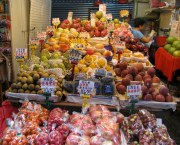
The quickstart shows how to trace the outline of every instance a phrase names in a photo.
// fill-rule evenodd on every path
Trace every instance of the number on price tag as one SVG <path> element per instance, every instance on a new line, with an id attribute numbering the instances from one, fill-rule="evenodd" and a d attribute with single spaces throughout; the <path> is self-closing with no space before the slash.
<path id="1" fill-rule="evenodd" d="M 80 80 L 79 82 L 78 91 L 80 95 L 89 95 L 93 93 L 94 89 L 94 82 L 92 81 L 88 81 Z"/>
<path id="2" fill-rule="evenodd" d="M 43 89 L 44 93 L 49 93 L 53 95 L 54 94 L 54 90 L 56 87 L 56 83 L 55 78 L 41 78 L 41 89 Z"/>
<path id="3" fill-rule="evenodd" d="M 16 48 L 15 57 L 16 55 L 16 60 L 22 60 L 27 59 L 28 55 L 27 48 Z"/>
<path id="4" fill-rule="evenodd" d="M 54 32 L 55 28 L 54 26 L 47 26 L 46 31 L 46 33 L 50 32 Z"/>
<path id="5" fill-rule="evenodd" d="M 138 100 L 138 97 L 141 96 L 141 92 L 142 94 L 141 89 L 141 85 L 129 85 L 131 86 L 127 86 L 127 96 L 129 96 L 131 101 L 134 100 Z"/>
<path id="6" fill-rule="evenodd" d="M 52 23 L 54 26 L 58 26 L 60 23 L 60 19 L 58 18 L 54 18 L 52 19 Z"/>

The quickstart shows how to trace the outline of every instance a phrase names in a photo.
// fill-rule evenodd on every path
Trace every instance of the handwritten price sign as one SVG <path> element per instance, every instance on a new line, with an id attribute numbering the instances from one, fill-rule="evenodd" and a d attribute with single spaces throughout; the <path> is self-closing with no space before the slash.
<path id="1" fill-rule="evenodd" d="M 60 19 L 58 18 L 54 18 L 52 19 L 52 23 L 54 26 L 58 26 L 60 23 Z"/>
<path id="2" fill-rule="evenodd" d="M 56 89 L 56 82 L 55 78 L 41 78 L 41 88 L 43 89 L 44 93 L 48 93 L 53 94 L 54 92 L 55 87 Z"/>
<path id="3" fill-rule="evenodd" d="M 39 43 L 39 41 L 37 37 L 32 37 L 32 39 L 31 37 L 29 41 L 30 45 L 38 45 Z"/>
<path id="4" fill-rule="evenodd" d="M 126 48 L 126 43 L 123 41 L 121 41 L 120 37 L 114 37 L 113 39 L 113 43 L 117 49 L 118 50 L 122 50 Z"/>
<path id="5" fill-rule="evenodd" d="M 48 34 L 44 31 L 42 32 L 37 32 L 37 38 L 40 40 L 45 40 L 47 35 Z"/>
<path id="6" fill-rule="evenodd" d="M 92 81 L 88 81 L 80 80 L 79 82 L 78 91 L 80 95 L 88 95 L 92 94 L 92 93 L 94 90 L 94 82 Z"/>
<path id="7" fill-rule="evenodd" d="M 28 54 L 27 49 L 28 48 L 16 48 L 15 57 L 16 55 L 16 60 L 22 60 L 27 59 Z"/>
<path id="8" fill-rule="evenodd" d="M 81 59 L 82 55 L 80 51 L 73 49 L 70 50 L 69 60 L 72 62 L 76 63 Z"/>
<path id="9" fill-rule="evenodd" d="M 131 86 L 127 86 L 127 96 L 131 97 L 130 98 L 130 100 L 138 100 L 138 96 L 140 96 L 142 92 L 141 91 L 141 85 L 129 85 Z"/>

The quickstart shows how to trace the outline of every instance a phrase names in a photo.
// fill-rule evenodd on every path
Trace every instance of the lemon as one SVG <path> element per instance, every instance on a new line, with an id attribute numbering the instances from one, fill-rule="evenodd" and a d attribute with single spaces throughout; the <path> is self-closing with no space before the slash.
<path id="1" fill-rule="evenodd" d="M 96 64 L 94 63 L 92 63 L 88 66 L 91 68 L 97 68 Z"/>
<path id="2" fill-rule="evenodd" d="M 97 62 L 98 66 L 101 68 L 103 68 L 106 64 L 106 63 L 105 59 L 100 58 Z"/>
<path id="3" fill-rule="evenodd" d="M 83 59 L 82 58 L 79 62 L 79 64 L 85 64 L 85 60 Z"/>

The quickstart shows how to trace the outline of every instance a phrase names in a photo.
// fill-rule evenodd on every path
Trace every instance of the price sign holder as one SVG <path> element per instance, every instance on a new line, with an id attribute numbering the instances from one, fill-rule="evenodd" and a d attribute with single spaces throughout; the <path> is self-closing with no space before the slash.
<path id="1" fill-rule="evenodd" d="M 68 12 L 68 16 L 67 19 L 70 23 L 71 24 L 72 24 L 73 12 Z"/>
<path id="2" fill-rule="evenodd" d="M 26 58 L 27 60 L 28 55 L 27 50 L 27 48 L 16 48 L 16 52 L 15 53 L 16 59 L 19 64 L 19 69 L 21 75 L 22 72 L 22 63 L 23 63 Z"/>
<path id="3" fill-rule="evenodd" d="M 43 95 L 44 95 L 46 99 L 45 104 L 48 109 L 50 107 L 50 103 L 49 99 L 52 95 L 54 92 L 55 87 L 56 89 L 56 83 L 54 78 L 41 78 L 41 88 L 43 91 Z"/>
<path id="4" fill-rule="evenodd" d="M 39 41 L 37 37 L 33 37 L 29 40 L 29 44 L 31 51 L 31 55 L 35 55 L 35 50 L 36 50 L 39 43 Z"/>
<path id="5" fill-rule="evenodd" d="M 83 100 L 82 107 L 82 113 L 86 113 L 87 110 L 89 106 L 88 101 L 90 98 L 93 93 L 94 95 L 95 90 L 94 89 L 95 85 L 94 87 L 94 82 L 92 81 L 80 80 L 79 82 L 78 91 Z"/>
<path id="6" fill-rule="evenodd" d="M 45 41 L 47 35 L 46 31 L 41 31 L 43 32 L 37 32 L 37 37 L 39 40 L 41 50 L 40 48 L 41 51 L 43 49 L 43 45 Z"/>
<path id="7" fill-rule="evenodd" d="M 120 37 L 114 37 L 113 40 L 113 44 L 116 49 L 116 53 L 118 54 L 118 62 L 120 62 L 120 61 L 121 53 L 122 55 L 124 48 L 125 50 L 126 44 L 124 41 L 121 41 Z"/>
<path id="8" fill-rule="evenodd" d="M 127 96 L 129 96 L 129 101 L 131 104 L 131 106 L 129 106 L 129 113 L 131 114 L 135 113 L 135 105 L 138 101 L 139 100 L 138 97 L 141 96 L 142 92 L 141 91 L 141 85 L 129 85 L 131 86 L 127 86 Z"/>
<path id="9" fill-rule="evenodd" d="M 91 26 L 94 27 L 95 27 L 95 13 L 91 13 Z"/>
<path id="10" fill-rule="evenodd" d="M 52 21 L 53 27 L 54 25 L 56 30 L 57 28 L 60 23 L 60 19 L 58 18 L 53 18 Z"/>
<path id="11" fill-rule="evenodd" d="M 71 79 L 72 81 L 74 77 L 74 73 L 75 67 L 78 63 L 82 56 L 82 53 L 80 51 L 73 49 L 71 49 L 69 53 L 70 53 L 69 58 L 70 63 L 71 61 L 72 66 Z"/>

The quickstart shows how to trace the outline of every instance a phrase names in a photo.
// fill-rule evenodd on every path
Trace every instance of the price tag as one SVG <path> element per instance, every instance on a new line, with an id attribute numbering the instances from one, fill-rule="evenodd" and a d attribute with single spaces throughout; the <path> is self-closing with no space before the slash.
<path id="1" fill-rule="evenodd" d="M 70 61 L 74 63 L 78 63 L 82 56 L 82 53 L 80 51 L 73 49 L 71 49 L 69 53 L 70 53 L 69 58 Z"/>
<path id="2" fill-rule="evenodd" d="M 131 86 L 127 86 L 127 96 L 131 97 L 130 98 L 130 101 L 135 101 L 133 100 L 137 101 L 138 100 L 138 96 L 141 96 L 141 92 L 142 94 L 141 89 L 141 85 L 129 85 Z"/>
<path id="3" fill-rule="evenodd" d="M 113 18 L 112 14 L 110 13 L 108 14 L 106 14 L 107 21 L 108 20 L 112 20 Z"/>
<path id="4" fill-rule="evenodd" d="M 94 89 L 94 83 L 95 82 L 91 81 L 80 80 L 79 82 L 78 91 L 80 95 L 89 95 L 93 93 Z"/>
<path id="5" fill-rule="evenodd" d="M 54 32 L 55 28 L 54 26 L 47 26 L 46 31 L 47 33 L 52 32 Z"/>
<path id="6" fill-rule="evenodd" d="M 40 40 L 45 40 L 47 35 L 45 31 L 41 32 L 37 32 L 37 38 Z"/>
<path id="7" fill-rule="evenodd" d="M 16 55 L 16 60 L 22 60 L 27 59 L 28 55 L 27 48 L 16 48 L 15 57 Z"/>
<path id="8" fill-rule="evenodd" d="M 31 37 L 29 41 L 30 45 L 38 45 L 39 43 L 39 41 L 37 37 L 32 37 L 32 39 Z"/>
<path id="9" fill-rule="evenodd" d="M 122 50 L 126 48 L 126 43 L 123 41 L 121 41 L 120 37 L 114 37 L 113 39 L 113 43 L 117 49 L 118 51 L 118 49 Z"/>
<path id="10" fill-rule="evenodd" d="M 50 93 L 52 96 L 54 94 L 54 90 L 56 87 L 56 82 L 55 78 L 41 78 L 41 89 L 43 89 L 44 93 Z"/>
<path id="11" fill-rule="evenodd" d="M 67 19 L 70 23 L 71 24 L 72 24 L 73 12 L 68 12 L 68 16 Z"/>
<path id="12" fill-rule="evenodd" d="M 107 8 L 106 4 L 99 4 L 99 11 L 102 11 L 103 13 L 104 18 L 106 15 L 106 8 Z"/>
<path id="13" fill-rule="evenodd" d="M 91 26 L 94 27 L 95 27 L 95 20 L 96 22 L 95 18 L 95 14 L 93 13 L 91 13 Z"/>
<path id="14" fill-rule="evenodd" d="M 60 19 L 58 18 L 54 18 L 52 19 L 52 23 L 54 26 L 58 26 L 60 23 Z"/>

